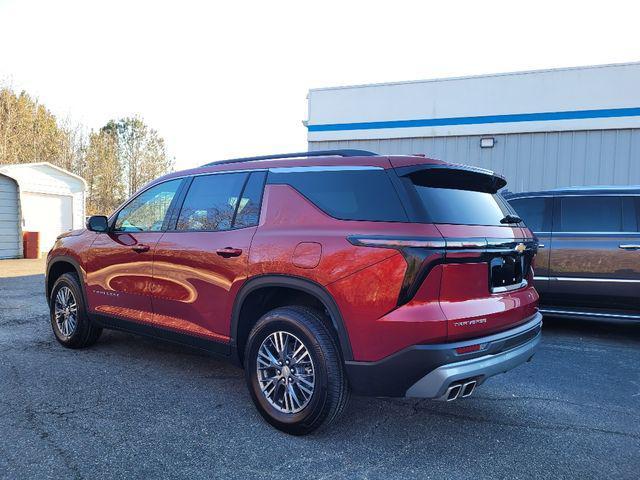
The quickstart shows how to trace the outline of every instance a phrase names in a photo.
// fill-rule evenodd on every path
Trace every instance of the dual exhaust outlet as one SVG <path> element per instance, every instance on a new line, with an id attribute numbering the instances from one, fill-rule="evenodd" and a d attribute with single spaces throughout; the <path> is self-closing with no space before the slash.
<path id="1" fill-rule="evenodd" d="M 459 398 L 466 398 L 471 396 L 476 386 L 476 380 L 472 380 L 462 383 L 454 383 L 449 386 L 446 391 L 442 398 L 444 400 L 448 402 L 453 401 Z"/>

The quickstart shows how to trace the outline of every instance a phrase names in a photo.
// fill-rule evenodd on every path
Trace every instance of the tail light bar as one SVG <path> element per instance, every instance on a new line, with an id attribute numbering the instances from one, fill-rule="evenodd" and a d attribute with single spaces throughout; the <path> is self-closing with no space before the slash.
<path id="1" fill-rule="evenodd" d="M 446 242 L 441 238 L 424 238 L 402 237 L 374 236 L 351 236 L 347 238 L 350 243 L 357 246 L 363 246 L 387 248 L 403 248 L 407 247 L 424 248 L 446 248 Z"/>
<path id="2" fill-rule="evenodd" d="M 517 255 L 526 256 L 526 264 L 530 265 L 538 247 L 537 239 L 526 238 L 520 239 L 458 238 L 390 236 L 382 235 L 353 235 L 346 238 L 351 243 L 357 246 L 395 249 L 401 253 L 407 262 L 407 268 L 398 300 L 399 307 L 412 299 L 431 270 L 438 264 L 451 263 L 485 262 L 489 264 L 493 259 L 502 255 Z M 527 286 L 525 281 L 516 287 L 510 288 L 499 288 L 489 293 L 497 293 Z M 493 288 L 491 277 L 488 284 Z"/>
<path id="3" fill-rule="evenodd" d="M 504 240 L 493 241 L 489 243 L 488 239 L 444 238 L 406 237 L 399 236 L 397 237 L 385 236 L 363 236 L 355 235 L 347 238 L 353 245 L 387 248 L 413 247 L 418 248 L 443 248 L 448 250 L 461 249 L 485 249 L 489 247 L 495 248 L 504 245 Z M 506 242 L 510 243 L 514 241 L 510 239 Z"/>

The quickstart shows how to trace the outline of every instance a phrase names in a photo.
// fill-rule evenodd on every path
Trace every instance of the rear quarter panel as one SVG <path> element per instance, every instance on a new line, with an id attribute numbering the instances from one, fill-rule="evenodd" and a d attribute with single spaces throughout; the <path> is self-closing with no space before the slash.
<path id="1" fill-rule="evenodd" d="M 250 277 L 266 274 L 278 274 L 306 278 L 324 287 L 334 298 L 344 320 L 355 359 L 361 360 L 375 358 L 410 342 L 436 337 L 446 338 L 446 330 L 437 297 L 440 282 L 433 276 L 429 301 L 420 302 L 423 311 L 419 321 L 427 317 L 435 320 L 429 329 L 423 325 L 422 336 L 418 338 L 410 325 L 412 321 L 409 316 L 398 315 L 388 318 L 383 317 L 395 309 L 407 266 L 401 254 L 396 249 L 355 246 L 346 239 L 353 235 L 394 235 L 412 237 L 441 237 L 434 225 L 386 222 L 345 221 L 333 219 L 308 201 L 294 189 L 286 185 L 266 185 L 260 224 L 252 243 L 249 263 Z M 320 243 L 321 256 L 318 262 L 294 262 L 296 247 L 301 244 Z M 313 247 L 303 251 L 314 252 Z"/>
<path id="2" fill-rule="evenodd" d="M 321 211 L 294 189 L 286 185 L 266 185 L 260 224 L 251 244 L 249 275 L 280 274 L 304 277 L 324 286 L 398 254 L 396 250 L 384 248 L 366 248 L 353 246 L 348 240 L 349 236 L 358 234 L 385 235 L 395 232 L 405 235 L 440 235 L 433 226 L 387 222 L 368 222 L 336 220 Z M 296 250 L 299 244 L 320 243 L 320 257 L 316 263 L 294 261 L 301 249 Z"/>

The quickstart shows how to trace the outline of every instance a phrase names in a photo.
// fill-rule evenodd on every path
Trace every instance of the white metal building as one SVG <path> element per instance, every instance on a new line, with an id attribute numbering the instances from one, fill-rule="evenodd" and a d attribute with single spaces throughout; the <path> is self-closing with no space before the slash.
<path id="1" fill-rule="evenodd" d="M 0 173 L 0 259 L 5 258 L 18 258 L 22 256 L 22 249 L 19 200 L 19 191 L 17 182 L 13 179 Z"/>
<path id="2" fill-rule="evenodd" d="M 356 148 L 387 154 L 425 153 L 429 157 L 488 168 L 506 175 L 510 191 L 527 191 L 566 186 L 640 184 L 640 63 L 571 68 L 431 80 L 316 89 L 309 91 L 307 122 L 309 149 Z"/>
<path id="3" fill-rule="evenodd" d="M 18 258 L 22 256 L 22 232 L 33 231 L 40 233 L 40 251 L 45 252 L 51 248 L 59 234 L 73 229 L 82 228 L 84 224 L 86 183 L 82 178 L 52 164 L 44 162 L 39 163 L 0 165 L 0 258 Z"/>

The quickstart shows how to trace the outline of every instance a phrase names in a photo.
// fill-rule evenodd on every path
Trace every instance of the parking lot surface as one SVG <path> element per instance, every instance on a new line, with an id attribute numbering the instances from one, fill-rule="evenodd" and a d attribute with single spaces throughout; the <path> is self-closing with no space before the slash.
<path id="1" fill-rule="evenodd" d="M 76 352 L 60 347 L 51 333 L 43 290 L 42 262 L 0 261 L 0 477 L 5 478 L 290 478 L 422 478 L 637 478 L 640 471 L 640 326 L 546 320 L 542 347 L 533 362 L 487 381 L 471 398 L 449 403 L 421 400 L 354 398 L 341 422 L 326 432 L 302 438 L 288 436 L 269 427 L 253 407 L 239 369 L 188 348 L 118 332 L 106 332 L 94 347 Z"/>

